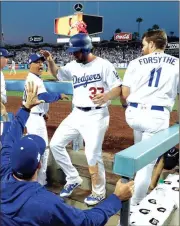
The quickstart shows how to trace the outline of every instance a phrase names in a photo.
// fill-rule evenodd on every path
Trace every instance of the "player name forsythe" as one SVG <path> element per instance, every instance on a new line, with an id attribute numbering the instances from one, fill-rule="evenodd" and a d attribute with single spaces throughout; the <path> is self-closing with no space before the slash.
<path id="1" fill-rule="evenodd" d="M 79 77 L 75 75 L 73 75 L 73 80 L 74 88 L 80 87 L 81 86 L 87 87 L 88 84 L 97 82 L 102 80 L 102 78 L 100 74 L 86 75 L 85 74 L 81 77 Z"/>

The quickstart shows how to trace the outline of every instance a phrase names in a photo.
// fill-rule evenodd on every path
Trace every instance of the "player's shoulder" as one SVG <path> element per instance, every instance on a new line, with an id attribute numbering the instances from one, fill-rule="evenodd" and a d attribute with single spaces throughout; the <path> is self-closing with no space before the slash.
<path id="1" fill-rule="evenodd" d="M 131 61 L 132 64 L 140 62 L 138 61 L 140 60 L 147 57 L 147 55 L 142 55 L 136 58 Z M 150 55 L 149 53 L 148 56 Z"/>
<path id="2" fill-rule="evenodd" d="M 172 55 L 165 53 L 163 53 L 164 56 L 173 58 L 178 60 L 180 59 Z"/>
<path id="3" fill-rule="evenodd" d="M 42 79 L 38 76 L 30 72 L 29 72 L 26 78 L 26 81 L 41 81 Z"/>
<path id="4" fill-rule="evenodd" d="M 169 54 L 165 53 L 164 54 L 165 57 L 173 58 L 174 59 L 176 64 L 179 64 L 179 58 Z"/>
<path id="5" fill-rule="evenodd" d="M 104 59 L 100 57 L 97 56 L 96 58 L 96 62 L 99 64 L 100 64 L 104 67 L 113 67 L 113 65 L 108 59 Z"/>
<path id="6" fill-rule="evenodd" d="M 63 66 L 62 65 L 62 69 L 63 67 L 67 68 L 71 68 L 70 69 L 76 65 L 77 65 L 77 62 L 74 60 L 71 61 L 67 63 Z"/>

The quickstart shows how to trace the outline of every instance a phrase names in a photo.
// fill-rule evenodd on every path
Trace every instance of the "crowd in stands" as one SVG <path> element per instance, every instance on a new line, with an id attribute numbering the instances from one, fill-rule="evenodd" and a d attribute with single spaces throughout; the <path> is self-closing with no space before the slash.
<path id="1" fill-rule="evenodd" d="M 112 63 L 115 64 L 124 63 L 128 63 L 132 60 L 140 56 L 141 56 L 141 48 L 138 48 L 126 46 L 127 47 L 106 48 L 108 47 L 97 47 L 93 49 L 93 53 L 96 55 L 108 60 Z M 65 47 L 64 49 L 60 48 L 53 48 L 49 47 L 50 52 L 51 52 L 56 63 L 61 64 L 59 65 L 64 65 L 71 61 L 72 60 L 72 56 L 71 56 L 67 53 L 66 52 Z M 31 53 L 40 51 L 38 50 L 40 49 L 25 48 L 27 49 L 15 50 L 16 54 L 14 61 L 17 63 L 22 64 L 27 63 L 28 58 Z M 172 55 L 177 55 L 172 53 Z"/>
<path id="2" fill-rule="evenodd" d="M 98 48 L 94 48 L 93 53 L 96 55 L 108 60 L 113 63 L 121 63 L 128 62 L 138 57 L 141 53 L 141 49 L 127 48 L 121 49 L 123 48 L 104 48 L 96 47 Z M 61 49 L 57 48 L 55 49 L 51 48 L 51 50 L 50 50 L 56 63 L 61 64 L 59 65 L 64 65 L 71 61 L 72 60 L 72 56 L 71 56 L 68 54 L 67 54 L 65 49 Z M 15 62 L 20 64 L 23 63 L 27 63 L 29 55 L 34 52 L 38 52 L 38 49 L 26 48 L 27 49 L 15 50 L 16 54 L 15 59 L 14 57 Z M 14 51 L 12 50 L 11 50 L 12 52 Z"/>

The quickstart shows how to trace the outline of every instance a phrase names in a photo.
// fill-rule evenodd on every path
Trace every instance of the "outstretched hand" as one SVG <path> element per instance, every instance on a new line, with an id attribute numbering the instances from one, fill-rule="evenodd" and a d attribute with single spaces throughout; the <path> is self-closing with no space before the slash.
<path id="1" fill-rule="evenodd" d="M 34 82 L 28 82 L 27 86 L 25 87 L 26 93 L 27 96 L 26 101 L 23 102 L 23 105 L 28 109 L 30 109 L 35 106 L 45 102 L 44 100 L 39 100 L 37 96 L 38 86 L 35 85 Z"/>
<path id="2" fill-rule="evenodd" d="M 8 119 L 8 113 L 7 113 L 5 105 L 1 102 L 1 114 L 3 121 L 7 121 Z"/>

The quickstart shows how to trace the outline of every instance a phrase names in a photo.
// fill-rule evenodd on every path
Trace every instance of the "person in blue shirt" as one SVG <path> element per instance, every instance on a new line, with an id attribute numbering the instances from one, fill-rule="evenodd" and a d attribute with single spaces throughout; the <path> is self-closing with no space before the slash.
<path id="1" fill-rule="evenodd" d="M 1 211 L 0 216 L 1 222 L 1 226 L 42 226 L 100 226 L 105 225 L 109 218 L 115 214 L 121 209 L 123 200 L 128 200 L 132 195 L 134 187 L 134 181 L 124 184 L 119 181 L 117 183 L 114 193 L 101 203 L 95 207 L 89 210 L 83 210 L 77 209 L 68 205 L 58 196 L 46 190 L 47 189 L 37 182 L 37 176 L 38 172 L 41 167 L 41 159 L 46 147 L 45 141 L 40 136 L 34 135 L 29 135 L 23 136 L 24 127 L 29 116 L 30 111 L 32 107 L 43 102 L 37 98 L 37 89 L 35 89 L 34 84 L 29 83 L 26 91 L 27 93 L 27 98 L 24 106 L 20 108 L 11 124 L 2 141 L 0 174 L 1 178 Z"/>

